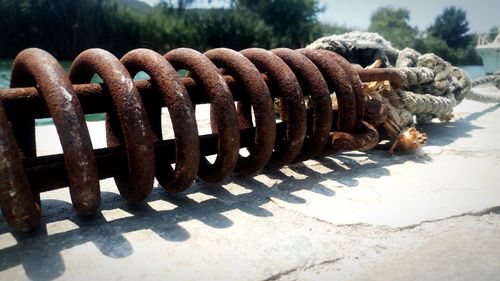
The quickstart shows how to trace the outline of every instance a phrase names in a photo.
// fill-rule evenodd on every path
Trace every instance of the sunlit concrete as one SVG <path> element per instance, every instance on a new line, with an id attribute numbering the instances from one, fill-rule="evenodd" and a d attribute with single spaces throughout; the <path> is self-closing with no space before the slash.
<path id="1" fill-rule="evenodd" d="M 417 128 L 428 134 L 429 144 L 415 154 L 389 155 L 384 145 L 366 153 L 352 152 L 335 155 L 245 177 L 232 177 L 220 184 L 213 185 L 197 182 L 183 194 L 169 194 L 159 187 L 141 204 L 129 205 L 119 195 L 112 179 L 103 180 L 101 209 L 95 216 L 86 218 L 76 215 L 70 203 L 68 188 L 42 194 L 43 219 L 39 229 L 29 234 L 13 233 L 4 220 L 0 219 L 0 280 L 90 280 L 327 280 L 491 280 L 500 275 L 500 207 L 500 106 L 466 101 L 455 108 L 455 119 L 447 124 L 433 123 Z M 39 154 L 49 154 L 60 152 L 54 126 L 37 127 Z M 103 122 L 91 122 L 89 126 L 94 147 L 105 147 Z M 197 113 L 202 132 L 209 132 L 207 108 Z M 171 135 L 167 121 L 163 132 Z"/>

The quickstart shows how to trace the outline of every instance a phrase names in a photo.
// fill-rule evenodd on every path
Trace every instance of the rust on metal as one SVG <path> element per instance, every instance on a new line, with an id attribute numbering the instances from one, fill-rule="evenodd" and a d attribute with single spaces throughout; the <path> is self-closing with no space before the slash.
<path id="1" fill-rule="evenodd" d="M 347 151 L 351 150 L 364 151 L 368 150 L 376 146 L 379 140 L 378 132 L 375 127 L 368 123 L 369 122 L 362 121 L 363 131 L 359 133 L 350 134 L 342 132 L 334 132 L 332 135 L 332 140 L 331 149 L 334 151 L 347 150 Z"/>
<path id="2" fill-rule="evenodd" d="M 362 122 L 365 109 L 365 97 L 363 93 L 361 81 L 359 77 L 352 68 L 352 67 L 348 61 L 339 55 L 330 51 L 329 53 L 324 55 L 329 56 L 334 61 L 343 69 L 350 82 L 354 97 L 356 101 L 356 121 L 355 125 L 356 129 L 363 127 Z"/>
<path id="3" fill-rule="evenodd" d="M 37 225 L 40 218 L 40 208 L 39 204 L 33 197 L 23 165 L 12 129 L 7 119 L 2 103 L 0 102 L 0 176 L 0 204 L 3 215 L 9 224 L 15 229 L 21 231 L 26 231 L 31 229 Z"/>
<path id="4" fill-rule="evenodd" d="M 41 217 L 39 193 L 68 186 L 75 209 L 84 214 L 95 212 L 99 205 L 99 180 L 114 177 L 121 195 L 130 202 L 140 202 L 151 192 L 155 176 L 163 188 L 170 192 L 181 192 L 190 186 L 197 175 L 206 182 L 219 182 L 233 174 L 241 175 L 254 173 L 265 167 L 277 168 L 295 161 L 301 161 L 341 150 L 366 150 L 375 146 L 379 139 L 376 128 L 387 119 L 387 109 L 381 102 L 371 99 L 362 92 L 361 82 L 388 80 L 396 86 L 401 82 L 396 71 L 390 69 L 356 70 L 343 58 L 329 51 L 304 49 L 294 50 L 281 48 L 270 51 L 253 48 L 238 52 L 227 49 L 214 49 L 203 54 L 190 49 L 183 48 L 173 50 L 164 55 L 145 49 L 132 50 L 119 60 L 108 52 L 100 49 L 91 49 L 80 54 L 73 63 L 68 76 L 55 59 L 43 50 L 31 49 L 21 52 L 15 60 L 10 89 L 0 89 L 0 205 L 7 222 L 17 230 L 26 231 L 35 227 Z M 34 119 L 52 116 L 63 148 L 63 154 L 37 156 L 36 149 Z M 106 113 L 106 133 L 108 148 L 93 149 L 83 115 L 90 113 Z M 209 103 L 212 134 L 199 136 L 196 121 L 195 104 Z M 174 139 L 163 139 L 161 114 L 163 106 L 167 108 L 171 120 Z M 146 72 L 151 79 L 142 81 L 133 81 L 132 77 L 141 71 Z M 273 103 L 276 99 L 280 100 L 280 117 L 276 120 Z M 95 73 L 102 78 L 103 84 L 88 84 Z M 240 148 L 246 148 L 250 154 L 246 157 L 240 156 Z M 186 77 L 179 77 L 177 70 L 188 70 Z M 216 155 L 215 162 L 211 164 L 205 156 Z M 336 97 L 338 103 L 332 104 L 331 94 Z"/>
<path id="5" fill-rule="evenodd" d="M 375 68 L 371 69 L 357 69 L 356 72 L 357 74 L 363 82 L 378 81 L 382 81 L 386 80 L 390 81 L 392 87 L 396 89 L 401 88 L 401 77 L 399 73 L 396 69 L 386 68 Z"/>
<path id="6" fill-rule="evenodd" d="M 80 54 L 72 63 L 69 73 L 69 78 L 72 83 L 77 84 L 89 83 L 95 73 L 100 76 L 112 98 L 114 107 L 106 115 L 106 137 L 108 147 L 124 146 L 127 151 L 126 168 L 114 176 L 116 183 L 121 195 L 130 202 L 137 202 L 143 200 L 151 191 L 153 186 L 155 169 L 154 158 L 153 135 L 139 93 L 132 82 L 132 78 L 120 61 L 110 53 L 101 49 L 90 49 Z"/>
<path id="7" fill-rule="evenodd" d="M 339 114 L 337 122 L 337 127 L 338 131 L 349 133 L 353 132 L 355 128 L 357 115 L 356 112 L 356 99 L 354 95 L 350 80 L 343 69 L 336 60 L 334 60 L 329 56 L 332 52 L 324 50 L 301 49 L 300 52 L 306 56 L 319 68 L 328 84 L 331 92 L 335 92 L 338 103 L 338 108 Z"/>
<path id="8" fill-rule="evenodd" d="M 307 132 L 301 152 L 293 161 L 301 161 L 315 157 L 320 154 L 328 141 L 332 125 L 332 110 L 330 94 L 326 82 L 317 67 L 305 56 L 298 52 L 289 49 L 282 48 L 272 50 L 272 52 L 281 58 L 292 70 L 296 76 L 302 88 L 303 92 L 311 97 L 312 107 L 312 129 Z"/>
<path id="9" fill-rule="evenodd" d="M 239 153 L 239 128 L 235 105 L 228 86 L 215 65 L 205 56 L 198 52 L 191 49 L 184 48 L 180 48 L 168 52 L 165 57 L 177 70 L 182 69 L 188 70 L 190 74 L 193 78 L 206 93 L 210 101 L 211 119 L 211 123 L 212 129 L 217 131 L 218 135 L 218 150 L 217 157 L 213 165 L 205 158 L 201 160 L 198 173 L 199 177 L 208 182 L 219 182 L 228 176 L 233 170 L 237 162 Z"/>
<path id="10" fill-rule="evenodd" d="M 288 65 L 276 55 L 269 51 L 263 49 L 251 48 L 240 52 L 251 61 L 261 72 L 266 73 L 270 80 L 271 86 L 277 88 L 281 93 L 281 118 L 286 124 L 286 131 L 285 138 L 276 139 L 275 150 L 267 164 L 268 168 L 273 168 L 282 166 L 292 162 L 299 153 L 305 138 L 306 130 L 306 111 L 303 93 L 298 81 L 296 77 Z"/>
<path id="11" fill-rule="evenodd" d="M 77 212 L 84 214 L 93 214 L 99 206 L 100 196 L 99 181 L 93 148 L 90 140 L 90 136 L 83 116 L 83 112 L 69 80 L 60 64 L 49 54 L 41 49 L 26 49 L 18 55 L 14 61 L 12 69 L 11 87 L 38 85 L 40 91 L 54 121 L 64 154 L 65 162 L 69 179 L 70 192 L 73 205 Z M 14 131 L 24 131 L 22 135 L 30 136 L 29 142 L 34 142 L 35 134 L 34 123 L 21 127 L 19 123 L 12 122 Z M 21 143 L 20 147 L 25 156 L 36 156 L 36 146 L 17 141 Z"/>
<path id="12" fill-rule="evenodd" d="M 251 108 L 255 113 L 255 125 L 256 131 L 254 144 L 248 148 L 250 153 L 248 157 L 239 156 L 238 161 L 234 170 L 234 174 L 248 174 L 256 172 L 264 167 L 271 157 L 276 135 L 276 129 L 272 99 L 267 87 L 257 68 L 245 57 L 241 54 L 233 50 L 227 49 L 215 49 L 204 53 L 216 66 L 224 70 L 224 73 L 231 75 L 236 80 L 241 81 L 245 95 L 247 95 L 250 102 L 246 101 L 240 101 L 237 108 L 239 119 L 240 128 L 244 129 L 253 127 Z"/>
<path id="13" fill-rule="evenodd" d="M 387 105 L 386 105 L 382 102 L 378 100 L 372 99 L 371 99 L 366 102 L 366 106 L 365 111 L 364 120 L 375 127 L 385 122 L 388 116 L 388 112 Z"/>
<path id="14" fill-rule="evenodd" d="M 163 161 L 164 157 L 156 158 L 156 177 L 161 186 L 168 191 L 175 192 L 179 192 L 184 190 L 191 185 L 196 176 L 198 169 L 200 155 L 195 113 L 187 91 L 174 68 L 164 57 L 153 51 L 145 49 L 136 49 L 126 54 L 121 60 L 133 78 L 139 71 L 143 71 L 151 77 L 151 82 L 161 95 L 166 106 L 169 112 L 176 141 L 176 145 L 175 150 L 176 154 L 175 171 L 173 171 L 170 163 Z M 151 124 L 157 140 L 162 140 L 161 119 L 161 107 L 154 103 L 148 103 L 152 106 L 146 106 L 150 123 Z"/>

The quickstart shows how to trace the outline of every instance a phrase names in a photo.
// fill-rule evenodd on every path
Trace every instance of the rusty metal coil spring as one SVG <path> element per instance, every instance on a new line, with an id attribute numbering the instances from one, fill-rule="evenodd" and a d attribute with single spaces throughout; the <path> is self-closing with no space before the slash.
<path id="1" fill-rule="evenodd" d="M 13 64 L 10 89 L 0 89 L 0 203 L 3 215 L 13 228 L 23 231 L 33 229 L 40 219 L 40 192 L 62 187 L 69 186 L 72 203 L 77 213 L 90 214 L 98 210 L 100 198 L 99 180 L 113 176 L 122 197 L 131 202 L 141 201 L 151 192 L 155 177 L 163 188 L 170 192 L 180 192 L 189 187 L 197 176 L 206 182 L 218 182 L 232 174 L 253 174 L 265 167 L 276 168 L 295 161 L 301 161 L 338 150 L 367 150 L 378 142 L 377 130 L 367 120 L 379 119 L 380 111 L 371 109 L 366 112 L 376 117 L 365 117 L 366 103 L 359 76 L 345 59 L 330 51 L 302 49 L 298 50 L 282 49 L 266 50 L 253 48 L 238 52 L 228 49 L 215 49 L 202 54 L 191 49 L 179 48 L 162 55 L 147 49 L 137 49 L 129 52 L 119 60 L 107 51 L 96 49 L 86 50 L 76 58 L 67 74 L 56 60 L 47 52 L 37 49 L 26 49 L 17 56 Z M 53 118 L 63 149 L 63 154 L 37 157 L 34 119 L 45 116 Z M 106 138 L 108 148 L 94 150 L 83 114 L 106 111 Z M 199 136 L 195 117 L 194 104 L 210 103 L 212 135 Z M 176 140 L 163 140 L 161 125 L 161 106 L 167 106 Z M 280 123 L 276 123 L 273 102 L 274 98 L 280 98 Z M 142 70 L 150 76 L 150 81 L 133 81 L 133 77 Z M 102 78 L 103 84 L 88 84 L 96 73 Z M 335 92 L 339 109 L 332 110 L 331 92 Z M 239 154 L 240 147 L 248 148 L 249 156 L 244 157 Z M 311 96 L 311 110 L 306 108 L 304 96 Z M 214 164 L 208 161 L 204 155 L 217 154 Z M 180 78 L 177 71 L 183 69 L 188 71 L 187 77 Z"/>

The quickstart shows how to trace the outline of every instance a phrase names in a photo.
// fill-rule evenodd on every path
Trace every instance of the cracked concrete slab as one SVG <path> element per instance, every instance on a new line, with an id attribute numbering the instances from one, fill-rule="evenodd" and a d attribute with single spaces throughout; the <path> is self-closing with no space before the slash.
<path id="1" fill-rule="evenodd" d="M 439 280 L 475 276 L 474 280 L 488 280 L 500 271 L 495 265 L 500 264 L 499 240 L 495 235 L 500 227 L 500 187 L 499 183 L 500 145 L 499 106 L 466 101 L 455 109 L 456 120 L 446 124 L 434 123 L 419 128 L 429 135 L 429 145 L 416 154 L 390 156 L 384 146 L 366 153 L 350 152 L 297 164 L 247 177 L 232 177 L 220 184 L 197 182 L 183 194 L 168 194 L 159 187 L 141 204 L 129 205 L 120 197 L 112 179 L 103 180 L 101 210 L 91 218 L 77 216 L 72 208 L 67 188 L 42 194 L 43 219 L 40 228 L 29 234 L 13 233 L 4 220 L 0 220 L 0 278 L 14 280 L 73 280 L 102 279 L 111 280 L 162 279 L 185 280 Z M 39 153 L 48 154 L 60 152 L 54 126 L 37 127 Z M 103 122 L 91 122 L 89 128 L 95 148 L 105 146 Z M 196 113 L 206 132 L 208 127 L 207 109 Z M 163 131 L 171 135 L 167 121 Z"/>
<path id="2" fill-rule="evenodd" d="M 499 227 L 498 219 L 494 219 L 488 222 L 489 216 L 485 216 L 483 221 L 476 219 L 463 220 L 460 224 L 455 224 L 452 229 L 447 229 L 436 234 L 430 239 L 417 246 L 399 252 L 376 265 L 366 270 L 353 280 L 431 280 L 496 280 L 500 275 L 500 265 L 498 261 L 500 249 L 500 239 L 498 235 Z"/>
<path id="3" fill-rule="evenodd" d="M 275 280 L 281 281 L 302 280 L 351 280 L 355 281 L 402 280 L 497 280 L 500 273 L 500 240 L 496 234 L 500 228 L 499 212 L 477 216 L 462 216 L 436 222 L 424 223 L 414 228 L 386 233 L 382 235 L 368 236 L 366 240 L 350 249 L 349 254 L 332 263 L 321 263 L 305 268 L 297 268 L 276 276 Z"/>

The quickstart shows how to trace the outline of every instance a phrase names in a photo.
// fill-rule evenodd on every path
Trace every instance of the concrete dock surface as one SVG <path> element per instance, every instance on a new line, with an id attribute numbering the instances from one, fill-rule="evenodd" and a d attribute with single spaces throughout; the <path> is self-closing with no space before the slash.
<path id="1" fill-rule="evenodd" d="M 387 146 L 380 146 L 368 152 L 347 152 L 287 166 L 278 170 L 264 171 L 254 176 L 232 177 L 219 184 L 208 184 L 197 180 L 185 193 L 170 194 L 157 186 L 144 203 L 131 205 L 121 198 L 112 179 L 101 181 L 102 196 L 100 212 L 91 217 L 80 217 L 71 207 L 68 188 L 42 193 L 42 223 L 36 231 L 26 234 L 13 232 L 4 219 L 0 219 L 0 280 L 307 280 L 500 280 L 500 105 L 484 104 L 466 100 L 454 109 L 455 118 L 449 123 L 433 123 L 417 127 L 428 134 L 429 142 L 421 151 L 410 154 L 389 155 Z M 36 127 L 40 154 L 60 153 L 54 126 Z M 89 127 L 95 148 L 104 146 L 104 122 L 90 122 Z M 208 128 L 208 115 L 200 113 L 200 127 Z"/>

